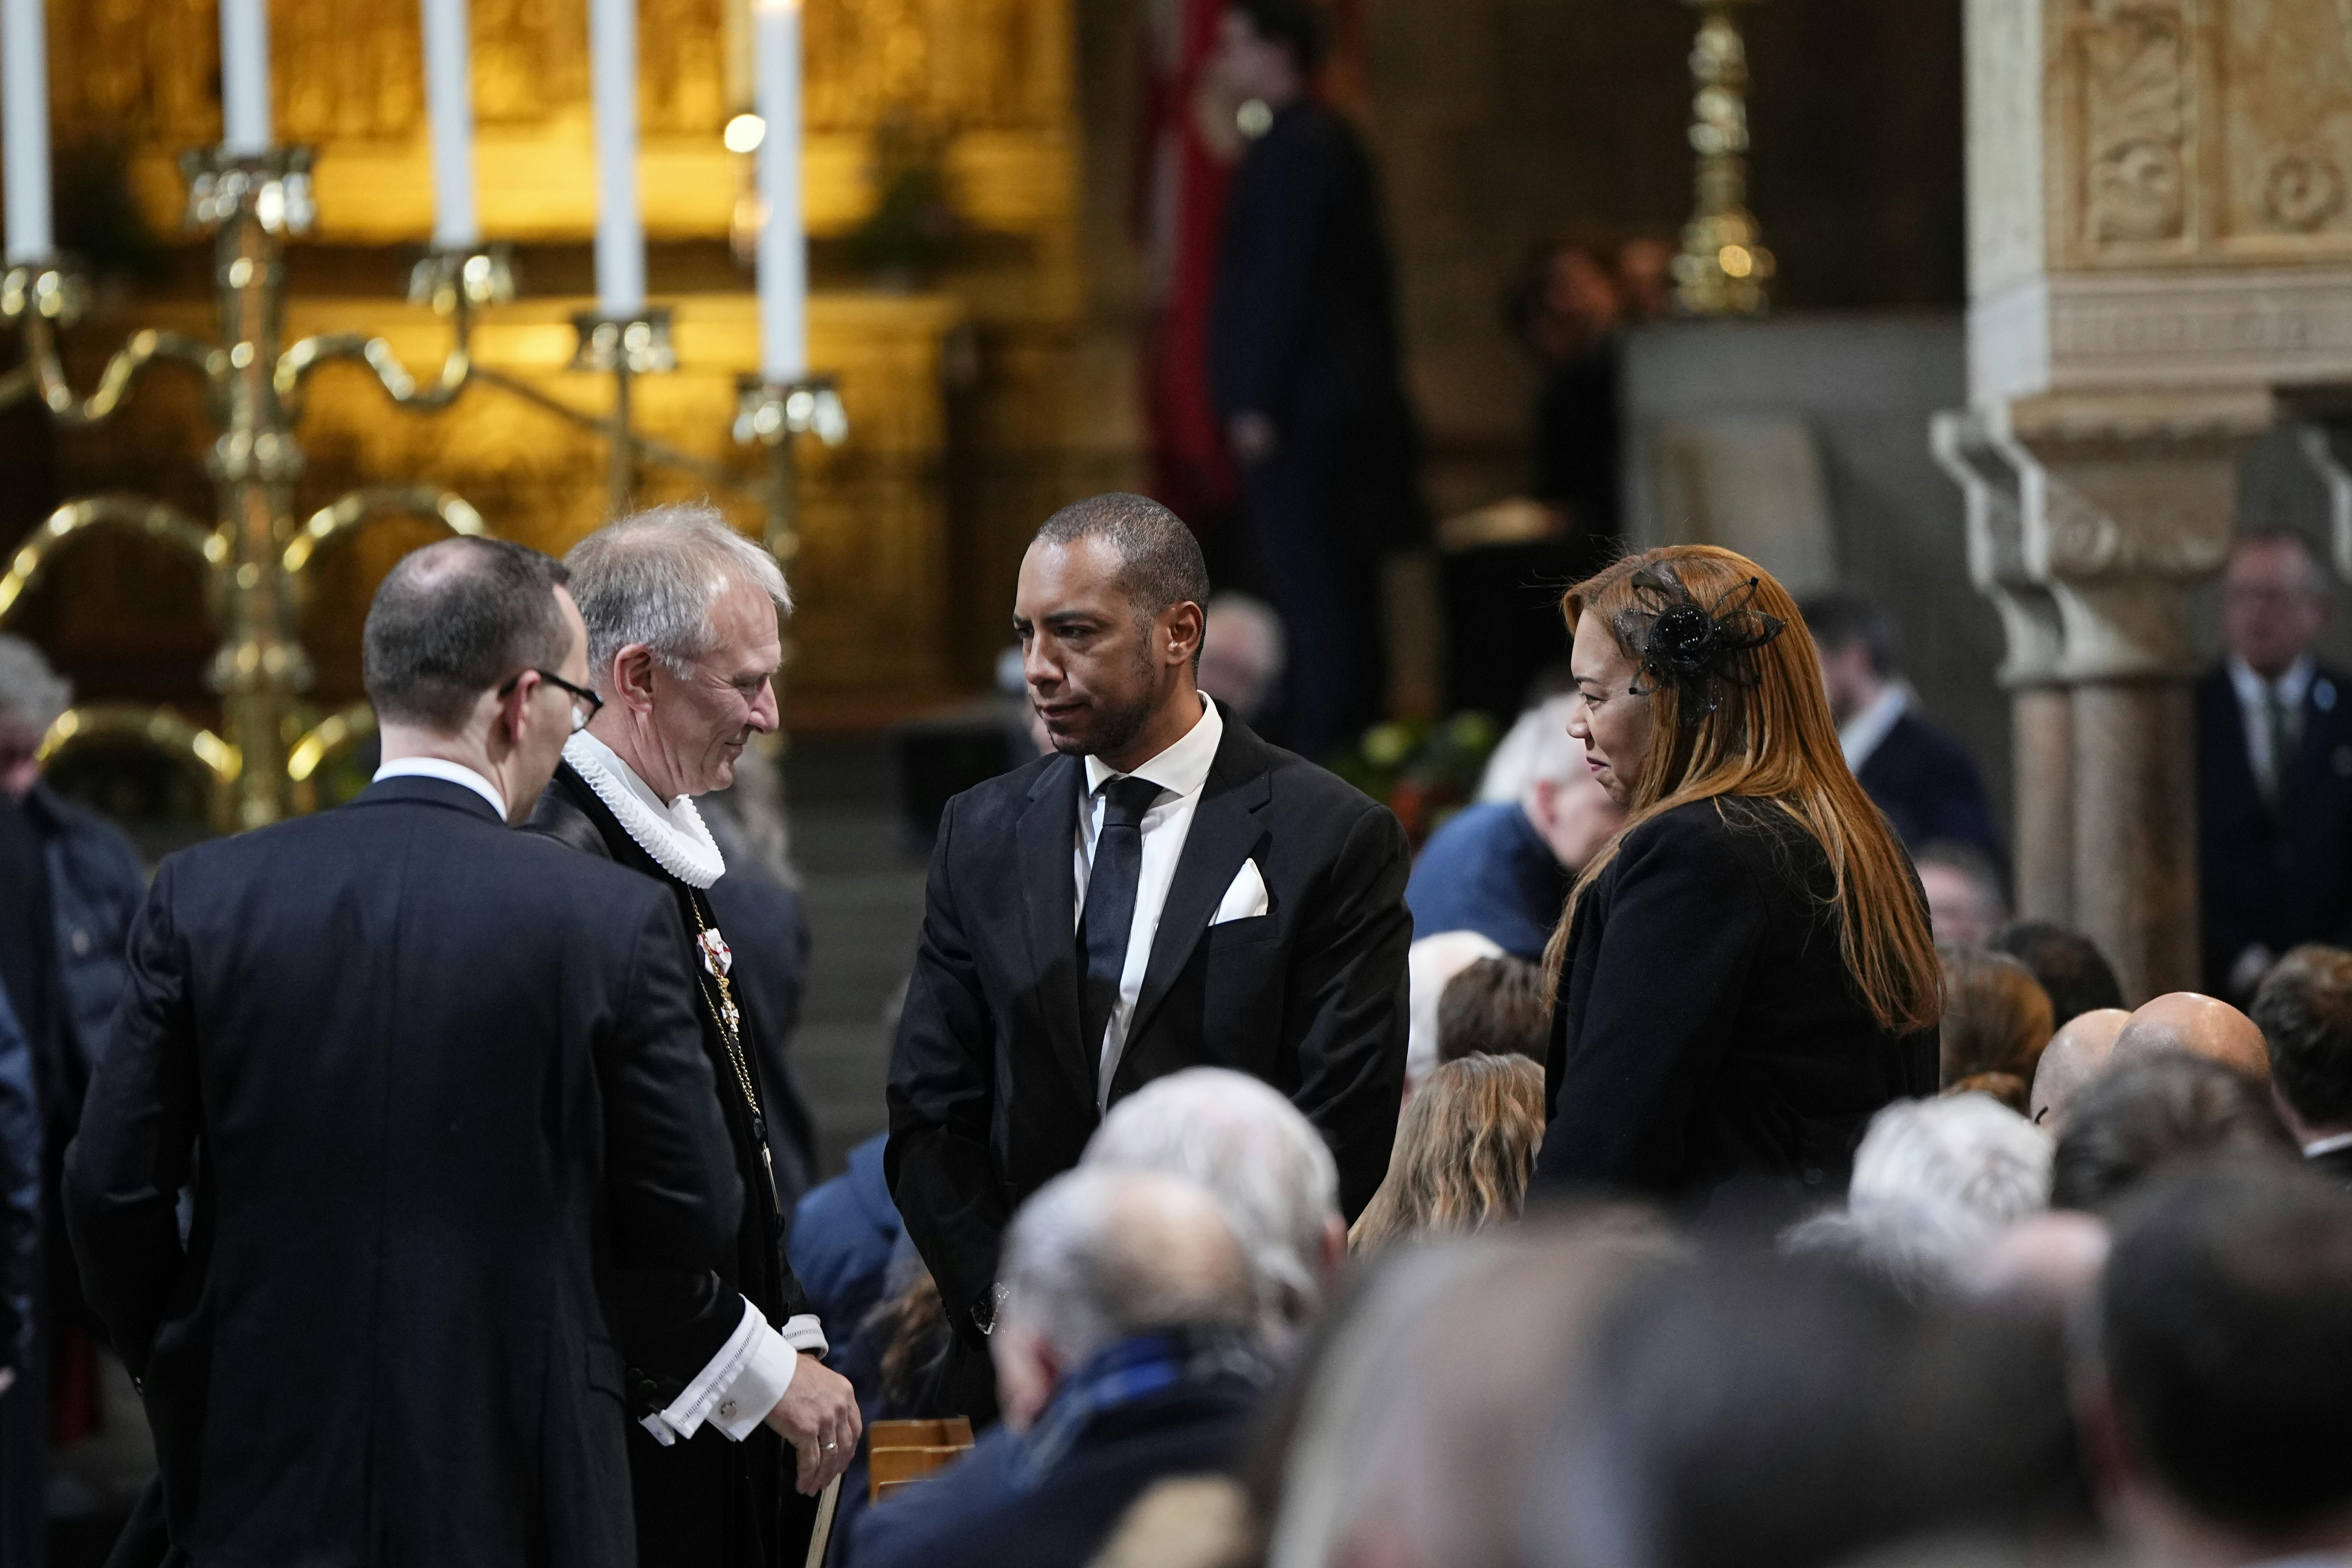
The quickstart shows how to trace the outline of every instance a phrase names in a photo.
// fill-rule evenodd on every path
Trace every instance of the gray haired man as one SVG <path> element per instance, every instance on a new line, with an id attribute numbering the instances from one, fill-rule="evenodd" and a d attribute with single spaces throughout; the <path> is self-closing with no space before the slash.
<path id="1" fill-rule="evenodd" d="M 535 831 L 661 881 L 677 901 L 698 991 L 704 1042 L 748 1199 L 734 1242 L 709 1265 L 725 1288 L 682 1319 L 674 1300 L 621 1300 L 622 1319 L 685 1325 L 631 1372 L 631 1458 L 640 1563 L 646 1568 L 774 1568 L 803 1560 L 813 1516 L 809 1500 L 847 1466 L 861 1424 L 851 1385 L 819 1362 L 827 1342 L 783 1254 L 784 1218 L 766 1125 L 778 1092 L 742 1003 L 742 970 L 766 955 L 730 950 L 709 896 L 727 867 L 691 797 L 730 785 L 743 748 L 779 723 L 771 679 L 782 661 L 777 614 L 791 602 L 774 558 L 740 536 L 708 505 L 656 508 L 614 522 L 576 545 L 565 562 L 587 631 L 588 665 L 600 709 L 571 742 L 530 824 Z M 797 1500 L 784 1443 L 797 1452 Z"/>

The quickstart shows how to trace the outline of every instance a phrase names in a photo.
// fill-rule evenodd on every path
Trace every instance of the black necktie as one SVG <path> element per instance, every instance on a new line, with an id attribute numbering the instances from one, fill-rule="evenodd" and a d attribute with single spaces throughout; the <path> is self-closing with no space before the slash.
<path id="1" fill-rule="evenodd" d="M 1161 792 L 1161 786 L 1143 779 L 1122 775 L 1103 784 L 1104 816 L 1096 842 L 1076 943 L 1086 968 L 1080 997 L 1082 1039 L 1087 1050 L 1099 1054 L 1105 1032 L 1118 1001 L 1135 913 L 1140 870 L 1142 817 Z"/>

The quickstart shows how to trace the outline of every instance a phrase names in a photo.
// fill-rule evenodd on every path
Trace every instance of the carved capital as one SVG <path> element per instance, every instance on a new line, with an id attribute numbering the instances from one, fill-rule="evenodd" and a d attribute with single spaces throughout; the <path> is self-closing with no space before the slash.
<path id="1" fill-rule="evenodd" d="M 1940 465 L 1961 486 L 1966 502 L 1968 552 L 1972 583 L 1994 605 L 2003 623 L 2007 658 L 1997 676 L 2005 687 L 2020 690 L 2059 681 L 2064 650 L 2061 619 L 2049 587 L 2033 577 L 2025 554 L 2021 505 L 2023 475 L 2011 454 L 1995 440 L 1983 414 L 1974 410 L 1949 410 L 1936 415 L 1931 423 L 1931 446 Z"/>

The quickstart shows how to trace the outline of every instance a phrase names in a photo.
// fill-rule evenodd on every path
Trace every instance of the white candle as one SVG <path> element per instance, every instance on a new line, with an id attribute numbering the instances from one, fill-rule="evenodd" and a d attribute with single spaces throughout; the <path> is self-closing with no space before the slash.
<path id="1" fill-rule="evenodd" d="M 232 156 L 258 156 L 268 152 L 271 144 L 271 126 L 268 20 L 268 0 L 220 0 L 221 73 L 224 121 L 223 150 Z"/>
<path id="2" fill-rule="evenodd" d="M 472 250 L 481 242 L 472 159 L 473 125 L 467 6 L 467 0 L 423 0 L 423 35 L 428 110 L 431 125 L 436 212 L 434 242 L 436 248 L 454 251 Z"/>
<path id="3" fill-rule="evenodd" d="M 10 266 L 46 258 L 53 250 L 44 0 L 0 0 L 0 141 L 5 142 L 5 258 Z"/>
<path id="4" fill-rule="evenodd" d="M 807 371 L 807 254 L 801 187 L 802 108 L 801 7 L 798 0 L 753 0 L 759 107 L 765 129 L 758 152 L 761 192 L 765 211 L 757 250 L 762 379 L 773 386 L 803 379 Z"/>
<path id="5" fill-rule="evenodd" d="M 590 21 L 599 206 L 594 252 L 599 312 L 610 317 L 636 317 L 645 308 L 645 244 L 637 187 L 636 47 L 635 0 L 591 0 Z"/>

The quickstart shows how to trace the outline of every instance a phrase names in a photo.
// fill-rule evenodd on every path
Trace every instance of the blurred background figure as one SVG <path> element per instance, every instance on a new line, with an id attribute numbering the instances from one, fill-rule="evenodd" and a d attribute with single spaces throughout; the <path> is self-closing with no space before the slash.
<path id="1" fill-rule="evenodd" d="M 1378 577 L 1381 556 L 1423 533 L 1413 428 L 1400 382 L 1393 280 L 1371 167 L 1352 128 L 1307 95 L 1307 83 L 1326 47 L 1323 18 L 1309 0 L 1237 0 L 1223 14 L 1216 70 L 1241 103 L 1237 120 L 1250 141 L 1234 172 L 1224 213 L 1209 354 L 1213 394 L 1238 471 L 1253 585 L 1277 608 L 1289 637 L 1286 716 L 1290 748 L 1319 762 L 1381 715 L 1384 672 Z"/>
<path id="2" fill-rule="evenodd" d="M 2130 1561 L 2204 1568 L 2280 1560 L 2342 1561 L 2352 1546 L 2352 1204 L 2306 1172 L 2254 1163 L 2158 1181 L 2119 1215 L 2091 1331 L 2075 1335 L 2084 1438 L 2106 1523 Z"/>
<path id="3" fill-rule="evenodd" d="M 2051 999 L 2025 966 L 2011 958 L 1967 948 L 1947 948 L 1941 953 L 1945 973 L 1946 1005 L 1939 1031 L 1939 1080 L 1946 1093 L 1963 1089 L 1986 1093 L 2021 1116 L 2027 1111 L 2029 1092 L 2039 1059 L 2053 1036 Z"/>
<path id="4" fill-rule="evenodd" d="M 1561 569 L 1570 580 L 1592 574 L 1621 548 L 1619 384 L 1622 356 L 1616 334 L 1624 312 L 1615 247 L 1603 236 L 1591 234 L 1539 239 L 1528 251 L 1505 295 L 1506 322 L 1535 360 L 1542 375 L 1531 440 L 1534 497 L 1561 510 L 1569 546 Z"/>
<path id="5" fill-rule="evenodd" d="M 1439 1000 L 1436 1026 L 1436 1061 L 1441 1065 L 1475 1055 L 1518 1056 L 1541 1063 L 1547 1055 L 1552 997 L 1546 973 L 1538 963 L 1506 955 L 1483 959 L 1468 966 L 1446 984 Z"/>
<path id="6" fill-rule="evenodd" d="M 2186 991 L 2158 996 L 2135 1011 L 2116 1037 L 2110 1058 L 2115 1066 L 2166 1052 L 2181 1052 L 2210 1059 L 2242 1075 L 2259 1085 L 2266 1083 L 2270 1071 L 2267 1049 L 2260 1027 L 2244 1013 L 2215 998 Z"/>
<path id="7" fill-rule="evenodd" d="M 1980 947 L 1992 939 L 2006 922 L 2008 914 L 2000 876 L 1994 862 L 1976 845 L 1948 839 L 1913 848 L 1913 863 L 1928 904 L 1930 921 L 1937 943 L 1965 948 Z"/>
<path id="8" fill-rule="evenodd" d="M 2000 846 L 1977 765 L 1961 743 L 1922 714 L 1903 674 L 1900 630 L 1883 608 L 1856 591 L 1839 589 L 1805 595 L 1800 608 L 1820 652 L 1823 680 L 1848 764 L 1915 856 L 1930 844 L 1951 843 L 1971 847 L 1992 867 L 2000 864 Z"/>
<path id="9" fill-rule="evenodd" d="M 2124 995 L 2112 968 L 2095 942 L 2085 936 L 2047 921 L 2018 920 L 2002 928 L 1988 944 L 1992 950 L 2018 959 L 2032 974 L 2051 1001 L 2053 1027 L 2061 1027 L 2084 1012 L 2122 1006 Z"/>
<path id="10" fill-rule="evenodd" d="M 1200 689 L 1234 711 L 1252 730 L 1278 744 L 1285 743 L 1280 731 L 1283 683 L 1287 665 L 1287 646 L 1281 619 L 1265 602 L 1235 591 L 1215 594 L 1205 607 L 1206 624 L 1197 676 Z"/>
<path id="11" fill-rule="evenodd" d="M 1543 1069 L 1524 1057 L 1478 1055 L 1448 1062 L 1432 1072 L 1406 1104 L 1387 1177 L 1349 1236 L 1354 1252 L 1366 1256 L 1396 1242 L 1433 1236 L 1473 1234 L 1517 1219 L 1523 1206 L 1538 1146 L 1544 1135 Z"/>
<path id="12" fill-rule="evenodd" d="M 2052 1206 L 2105 1213 L 2153 1173 L 2184 1162 L 2226 1153 L 2264 1157 L 2290 1164 L 2298 1152 L 2260 1085 L 2216 1062 L 2179 1050 L 2164 1050 L 2137 1061 L 2117 1060 L 2073 1100 L 2053 1159 Z"/>
<path id="13" fill-rule="evenodd" d="M 2055 1031 L 2038 1058 L 2031 1084 L 2030 1118 L 2053 1135 L 2063 1131 L 2072 1101 L 2080 1091 L 2104 1071 L 2118 1035 L 2131 1016 L 2122 1007 L 2095 1009 L 2075 1016 Z"/>
<path id="14" fill-rule="evenodd" d="M 2352 692 L 2342 672 L 2317 664 L 2313 651 L 2327 620 L 2332 595 L 2325 571 L 2301 533 L 2268 531 L 2239 537 L 2222 578 L 2221 626 L 2225 658 L 2198 683 L 2195 697 L 2200 910 L 2205 984 L 2215 994 L 2243 1002 L 2278 955 L 2302 942 L 2352 942 L 2352 711 L 2342 700 Z"/>
<path id="15" fill-rule="evenodd" d="M 1675 240 L 1664 234 L 1644 233 L 1628 237 L 1618 249 L 1618 282 L 1623 319 L 1631 325 L 1663 320 L 1674 310 L 1673 263 L 1679 248 Z"/>
<path id="16" fill-rule="evenodd" d="M 1091 1166 L 1055 1176 L 1024 1205 L 1006 1233 L 1001 1279 L 1007 1294 L 991 1342 L 1005 1416 L 961 1462 L 858 1519 L 850 1552 L 856 1568 L 929 1568 L 944 1562 L 1019 1568 L 1084 1568 L 1131 1501 L 1156 1479 L 1220 1468 L 1269 1376 L 1256 1336 L 1258 1299 L 1244 1250 L 1208 1193 L 1172 1175 Z"/>
<path id="17" fill-rule="evenodd" d="M 2313 1169 L 2352 1186 L 2352 952 L 2314 944 L 2294 949 L 2271 969 L 2251 1003 L 2252 1016 L 2263 1032 L 2271 1068 L 2271 1088 L 2275 1108 Z"/>

